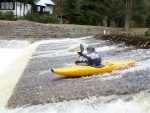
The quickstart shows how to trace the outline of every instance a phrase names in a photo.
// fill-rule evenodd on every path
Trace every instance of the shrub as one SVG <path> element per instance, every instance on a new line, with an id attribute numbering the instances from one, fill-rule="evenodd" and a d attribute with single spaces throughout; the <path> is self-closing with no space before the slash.
<path id="1" fill-rule="evenodd" d="M 37 13 L 33 12 L 33 10 L 29 11 L 24 17 L 19 17 L 19 19 L 33 21 L 43 23 L 57 23 L 58 21 L 57 16 L 54 14 L 46 14 L 40 15 Z M 8 11 L 10 12 L 4 12 L 6 13 L 0 12 L 0 20 L 14 20 L 14 15 L 12 11 Z"/>
<path id="2" fill-rule="evenodd" d="M 6 12 L 4 13 L 6 21 L 7 20 L 14 20 L 14 15 L 12 11 L 8 11 L 10 12 Z"/>
<path id="3" fill-rule="evenodd" d="M 5 20 L 5 18 L 4 13 L 0 11 L 0 20 Z"/>
<path id="4" fill-rule="evenodd" d="M 57 16 L 54 14 L 47 14 L 39 15 L 39 14 L 32 11 L 28 12 L 24 17 L 24 19 L 37 22 L 44 23 L 57 23 L 58 21 Z"/>
<path id="5" fill-rule="evenodd" d="M 4 12 L 6 13 L 0 12 L 0 20 L 14 20 L 14 15 L 12 11 L 8 11 L 10 12 Z"/>

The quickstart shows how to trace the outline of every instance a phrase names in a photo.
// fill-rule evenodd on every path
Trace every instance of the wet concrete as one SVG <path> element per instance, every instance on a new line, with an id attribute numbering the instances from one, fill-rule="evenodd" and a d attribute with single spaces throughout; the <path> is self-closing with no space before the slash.
<path id="1" fill-rule="evenodd" d="M 150 37 L 145 36 L 141 35 L 139 36 L 125 35 L 105 35 L 97 34 L 95 37 L 106 40 L 110 40 L 116 42 L 123 42 L 128 45 L 133 45 L 137 47 L 144 48 L 150 48 Z"/>
<path id="2" fill-rule="evenodd" d="M 51 68 L 68 66 L 68 64 L 72 64 L 79 57 L 74 53 L 67 54 L 63 53 L 69 46 L 70 43 L 63 42 L 61 43 L 52 43 L 40 45 L 36 50 L 29 62 L 25 70 L 15 88 L 12 97 L 8 100 L 7 107 L 10 108 L 14 108 L 26 105 L 34 105 L 54 102 L 58 102 L 66 100 L 76 100 L 81 99 L 88 98 L 92 96 L 99 96 L 106 95 L 106 96 L 115 94 L 118 95 L 122 95 L 132 93 L 136 93 L 142 90 L 148 89 L 150 85 L 150 75 L 149 77 L 150 69 L 144 70 L 137 70 L 133 72 L 128 72 L 120 74 L 119 72 L 115 72 L 107 75 L 108 74 L 97 75 L 85 77 L 73 78 L 68 78 L 61 76 L 56 75 L 51 72 Z M 121 53 L 126 58 L 134 58 L 129 54 L 135 48 L 120 48 L 120 51 L 118 45 L 118 49 L 109 52 L 103 52 L 103 57 L 108 58 L 108 56 L 115 58 L 120 57 Z M 100 42 L 96 39 L 89 39 L 84 43 L 91 43 L 97 47 L 106 45 L 110 45 L 112 44 L 106 41 Z M 138 60 L 142 60 L 149 59 L 147 55 L 146 57 L 138 58 Z M 135 51 L 135 56 L 137 54 Z M 55 55 L 56 53 L 57 51 L 57 55 Z M 147 54 L 149 53 L 144 53 Z"/>

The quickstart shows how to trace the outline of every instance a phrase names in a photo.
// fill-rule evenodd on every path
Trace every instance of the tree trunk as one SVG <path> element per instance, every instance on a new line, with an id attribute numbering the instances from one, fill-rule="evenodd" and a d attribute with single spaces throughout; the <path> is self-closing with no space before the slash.
<path id="1" fill-rule="evenodd" d="M 107 22 L 107 27 L 112 27 L 111 24 L 111 19 L 112 18 L 108 17 Z"/>
<path id="2" fill-rule="evenodd" d="M 131 17 L 132 9 L 132 0 L 126 0 L 126 7 L 125 20 L 125 28 L 127 32 L 128 32 L 130 24 Z"/>

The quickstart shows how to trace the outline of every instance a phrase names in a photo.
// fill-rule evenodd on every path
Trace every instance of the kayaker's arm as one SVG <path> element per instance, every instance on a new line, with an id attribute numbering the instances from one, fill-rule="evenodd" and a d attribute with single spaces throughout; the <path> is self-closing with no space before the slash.
<path id="1" fill-rule="evenodd" d="M 91 60 L 91 57 L 90 57 L 86 55 L 81 52 L 76 52 L 81 56 L 82 56 L 87 59 L 90 60 Z"/>
<path id="2" fill-rule="evenodd" d="M 90 60 L 91 60 L 91 57 L 88 56 L 82 53 L 82 56 L 87 59 Z"/>

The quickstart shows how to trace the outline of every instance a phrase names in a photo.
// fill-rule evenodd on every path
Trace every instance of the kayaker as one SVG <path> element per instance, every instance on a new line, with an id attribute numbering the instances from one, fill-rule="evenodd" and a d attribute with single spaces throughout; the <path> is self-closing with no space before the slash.
<path id="1" fill-rule="evenodd" d="M 88 65 L 100 66 L 101 64 L 101 59 L 100 55 L 96 52 L 94 47 L 92 46 L 88 46 L 87 49 L 87 54 L 85 54 L 81 52 L 77 52 L 79 55 L 87 59 L 86 60 L 85 62 L 89 64 Z"/>

